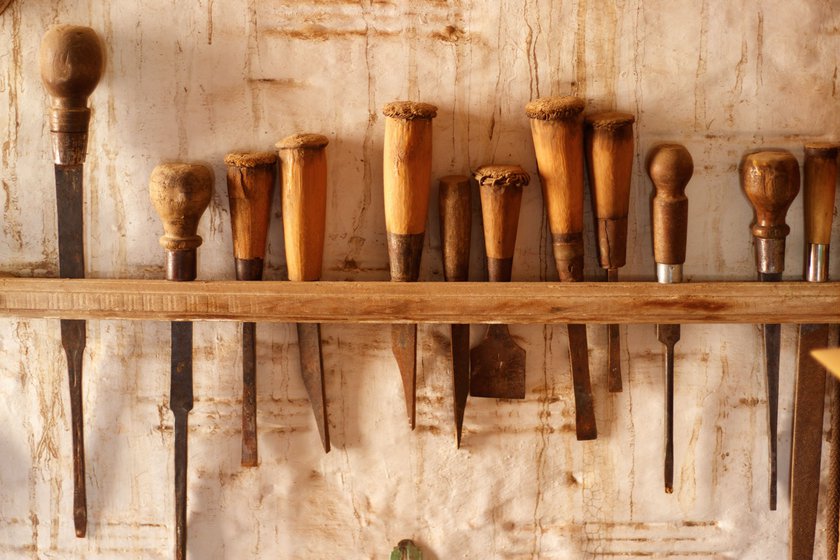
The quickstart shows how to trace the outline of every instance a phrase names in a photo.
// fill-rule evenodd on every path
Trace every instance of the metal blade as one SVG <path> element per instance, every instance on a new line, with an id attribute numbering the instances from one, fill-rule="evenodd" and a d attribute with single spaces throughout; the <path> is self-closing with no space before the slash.
<path id="1" fill-rule="evenodd" d="M 503 324 L 490 324 L 481 343 L 470 351 L 471 374 L 470 379 L 470 395 L 477 397 L 512 399 L 524 399 L 526 394 L 526 371 L 525 367 L 526 353 L 514 340 L 509 333 L 508 326 Z"/>
<path id="2" fill-rule="evenodd" d="M 452 324 L 451 329 L 451 360 L 452 358 L 454 416 L 456 431 L 456 447 L 460 448 L 464 415 L 467 398 L 469 394 L 470 378 L 470 325 Z"/>
<path id="3" fill-rule="evenodd" d="M 302 378 L 307 391 L 325 453 L 330 451 L 329 431 L 322 356 L 321 351 L 320 328 L 319 324 L 302 323 L 297 324 Z"/>
<path id="4" fill-rule="evenodd" d="M 826 371 L 811 355 L 811 350 L 828 347 L 829 325 L 800 325 L 797 376 L 795 386 L 793 430 L 793 440 L 791 454 L 791 515 L 790 522 L 791 540 L 790 544 L 791 558 L 813 558 L 819 491 Z"/>
<path id="5" fill-rule="evenodd" d="M 568 324 L 568 332 L 570 363 L 574 390 L 577 440 L 581 441 L 588 440 L 593 440 L 597 438 L 597 431 L 588 360 L 588 347 L 586 326 L 581 324 Z"/>
<path id="6" fill-rule="evenodd" d="M 59 274 L 61 278 L 84 278 L 84 249 L 83 226 L 83 165 L 55 165 L 55 174 L 58 226 Z"/>
<path id="7" fill-rule="evenodd" d="M 415 429 L 415 406 L 416 384 L 416 338 L 417 328 L 416 324 L 392 324 L 392 350 L 399 367 L 404 387 L 406 409 L 411 429 Z"/>
<path id="8" fill-rule="evenodd" d="M 675 345 L 680 339 L 680 325 L 668 324 L 657 325 L 657 332 L 658 340 L 664 345 L 666 350 L 665 354 L 666 360 L 665 374 L 666 416 L 664 473 L 665 491 L 669 494 L 673 492 L 673 472 L 674 468 L 673 449 L 674 388 L 674 379 Z"/>
<path id="9" fill-rule="evenodd" d="M 833 560 L 838 559 L 838 540 L 840 536 L 840 398 L 840 381 L 829 375 L 829 384 L 832 395 L 830 403 L 831 410 L 830 431 L 831 443 L 829 461 L 829 469 L 827 489 L 826 522 L 826 558 Z"/>
<path id="10" fill-rule="evenodd" d="M 607 325 L 608 335 L 608 390 L 611 392 L 622 392 L 621 361 L 621 350 L 619 325 L 613 324 Z M 614 282 L 618 281 L 618 269 L 608 269 L 607 282 Z"/>
<path id="11" fill-rule="evenodd" d="M 764 333 L 765 361 L 767 384 L 769 429 L 770 489 L 770 510 L 776 510 L 777 494 L 777 429 L 778 407 L 779 377 L 780 333 L 780 324 L 764 324 Z"/>
<path id="12" fill-rule="evenodd" d="M 258 452 L 256 406 L 256 324 L 251 322 L 242 323 L 242 347 L 243 361 L 242 366 L 243 388 L 242 419 L 242 434 L 241 465 L 247 467 L 258 466 Z"/>
<path id="13" fill-rule="evenodd" d="M 193 331 L 191 322 L 171 322 L 171 369 L 170 392 L 170 408 L 174 414 L 175 446 L 174 454 L 176 519 L 175 534 L 175 556 L 177 560 L 185 560 L 187 547 L 187 493 L 188 413 L 193 407 L 192 356 L 192 345 Z"/>

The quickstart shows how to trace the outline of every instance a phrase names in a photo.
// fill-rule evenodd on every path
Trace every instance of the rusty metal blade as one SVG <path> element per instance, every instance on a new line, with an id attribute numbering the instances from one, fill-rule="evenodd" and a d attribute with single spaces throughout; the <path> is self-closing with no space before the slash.
<path id="1" fill-rule="evenodd" d="M 415 408 L 416 382 L 416 338 L 417 328 L 416 324 L 392 324 L 392 350 L 399 367 L 403 383 L 405 398 L 406 409 L 411 429 L 415 428 L 416 413 Z"/>
<path id="2" fill-rule="evenodd" d="M 790 548 L 791 558 L 813 558 L 819 492 L 826 371 L 811 355 L 811 350 L 828 347 L 829 341 L 829 325 L 802 324 L 799 331 L 797 376 L 795 386 L 793 428 L 793 440 L 791 452 L 791 489 Z"/>
<path id="3" fill-rule="evenodd" d="M 775 510 L 777 501 L 777 433 L 778 411 L 779 373 L 780 341 L 780 324 L 764 324 L 764 334 L 765 361 L 767 384 L 769 432 L 770 486 L 770 494 L 769 498 L 770 510 Z"/>
<path id="4" fill-rule="evenodd" d="M 82 397 L 82 369 L 83 355 L 86 344 L 86 323 L 82 320 L 60 320 L 61 338 L 67 361 L 70 396 L 73 460 L 74 502 L 73 508 L 76 537 L 85 537 L 87 520 L 83 420 Z"/>
<path id="5" fill-rule="evenodd" d="M 623 388 L 622 384 L 621 367 L 621 349 L 619 325 L 613 324 L 607 325 L 608 337 L 608 390 L 611 392 L 622 392 Z M 607 282 L 618 282 L 618 269 L 609 269 L 607 272 Z"/>
<path id="6" fill-rule="evenodd" d="M 258 466 L 258 451 L 256 405 L 256 324 L 251 322 L 242 323 L 242 347 L 243 361 L 242 366 L 243 388 L 241 465 L 245 467 Z"/>
<path id="7" fill-rule="evenodd" d="M 574 389 L 576 424 L 576 437 L 580 441 L 597 439 L 597 431 L 588 360 L 588 347 L 586 326 L 581 324 L 568 324 L 568 334 L 570 361 Z"/>
<path id="8" fill-rule="evenodd" d="M 451 357 L 452 361 L 454 416 L 456 432 L 456 447 L 460 448 L 464 415 L 467 398 L 469 394 L 470 384 L 470 325 L 452 324 L 451 329 Z"/>
<path id="9" fill-rule="evenodd" d="M 829 461 L 829 469 L 827 489 L 826 522 L 826 558 L 833 560 L 838 559 L 838 540 L 840 536 L 840 381 L 829 375 L 829 384 L 832 395 L 830 407 L 831 408 L 830 431 L 831 442 Z"/>
<path id="10" fill-rule="evenodd" d="M 175 480 L 174 488 L 176 509 L 175 542 L 175 559 L 185 560 L 187 547 L 187 493 L 188 413 L 193 408 L 192 347 L 193 330 L 191 322 L 171 322 L 171 367 L 170 390 L 170 410 L 174 413 L 175 449 L 174 458 Z"/>
<path id="11" fill-rule="evenodd" d="M 510 335 L 507 325 L 494 324 L 489 326 L 486 335 L 480 344 L 471 350 L 470 357 L 471 366 L 470 395 L 478 397 L 513 399 L 524 399 L 526 391 L 525 384 L 525 350 L 518 346 Z"/>
<path id="12" fill-rule="evenodd" d="M 300 354 L 302 378 L 307 391 L 325 453 L 330 451 L 329 429 L 322 357 L 321 351 L 320 324 L 299 323 L 297 326 Z"/>
<path id="13" fill-rule="evenodd" d="M 673 493 L 673 468 L 674 464 L 673 453 L 674 386 L 674 379 L 675 345 L 680 339 L 680 324 L 661 324 L 657 326 L 657 339 L 665 346 L 665 385 L 666 405 L 665 422 L 666 426 L 665 433 L 665 452 L 664 471 L 665 493 Z"/>

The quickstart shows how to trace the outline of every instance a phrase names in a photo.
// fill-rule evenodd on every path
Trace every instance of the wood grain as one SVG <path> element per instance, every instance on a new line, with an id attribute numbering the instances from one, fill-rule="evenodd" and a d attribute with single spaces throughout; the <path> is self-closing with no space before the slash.
<path id="1" fill-rule="evenodd" d="M 468 276 L 471 230 L 471 189 L 469 177 L 461 175 L 449 175 L 441 178 L 439 182 L 439 206 L 441 241 L 444 267 L 444 276 L 447 281 L 466 281 Z"/>
<path id="2" fill-rule="evenodd" d="M 789 152 L 782 150 L 768 150 L 744 155 L 741 167 L 741 182 L 745 192 L 755 211 L 755 222 L 751 230 L 755 237 L 765 239 L 784 239 L 790 231 L 790 227 L 786 224 L 785 219 L 788 210 L 800 189 L 799 165 L 795 157 Z"/>
<path id="3" fill-rule="evenodd" d="M 264 259 L 265 255 L 272 200 L 276 179 L 276 153 L 230 153 L 225 159 L 227 166 L 227 185 L 231 216 L 231 226 L 235 259 Z"/>
<path id="4" fill-rule="evenodd" d="M 688 199 L 685 194 L 685 188 L 693 173 L 693 161 L 691 155 L 684 146 L 677 144 L 663 144 L 652 148 L 648 163 L 648 174 L 655 188 L 655 195 L 652 202 L 653 242 L 655 262 L 666 264 L 684 264 L 686 256 L 688 211 Z"/>
<path id="5" fill-rule="evenodd" d="M 837 177 L 837 158 L 840 145 L 833 143 L 811 143 L 805 145 L 803 197 L 806 233 L 805 238 L 807 243 L 829 245 L 830 243 Z"/>
<path id="6" fill-rule="evenodd" d="M 488 259 L 512 259 L 515 247 L 523 187 L 527 185 L 530 179 L 527 173 L 518 165 L 485 165 L 475 170 L 474 175 L 479 184 L 486 253 Z"/>

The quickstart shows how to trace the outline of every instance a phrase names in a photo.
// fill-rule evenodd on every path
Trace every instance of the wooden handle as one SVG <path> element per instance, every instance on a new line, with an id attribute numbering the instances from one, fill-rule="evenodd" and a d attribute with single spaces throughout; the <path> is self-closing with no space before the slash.
<path id="1" fill-rule="evenodd" d="M 490 282 L 510 281 L 523 187 L 529 183 L 530 176 L 518 165 L 485 165 L 475 171 L 474 176 L 479 183 L 485 242 Z"/>
<path id="2" fill-rule="evenodd" d="M 686 255 L 688 208 L 688 200 L 684 193 L 687 184 L 693 173 L 693 160 L 687 149 L 679 144 L 663 144 L 652 148 L 648 159 L 647 172 L 655 188 L 652 213 L 654 255 L 656 263 L 667 264 L 684 264 Z"/>
<path id="3" fill-rule="evenodd" d="M 51 28 L 44 36 L 41 43 L 39 56 L 41 76 L 44 84 L 51 97 L 52 105 L 68 109 L 79 108 L 86 108 L 89 95 L 93 92 L 101 77 L 104 63 L 102 44 L 96 32 L 88 27 L 68 25 L 59 25 Z"/>
<path id="4" fill-rule="evenodd" d="M 233 152 L 224 157 L 227 168 L 227 185 L 231 216 L 232 236 L 237 269 L 237 279 L 246 280 L 261 280 L 266 248 L 271 206 L 275 183 L 277 155 L 272 152 Z"/>
<path id="5" fill-rule="evenodd" d="M 563 96 L 538 99 L 526 105 L 526 114 L 531 120 L 531 130 L 544 200 L 553 242 L 553 250 L 558 271 L 561 281 L 583 280 L 583 188 L 584 183 L 583 118 L 584 101 L 574 96 Z"/>
<path id="6" fill-rule="evenodd" d="M 432 153 L 432 120 L 436 115 L 437 108 L 431 104 L 402 101 L 387 104 L 382 111 L 386 117 L 383 156 L 383 173 L 385 214 L 392 281 L 416 281 L 419 276 L 420 259 L 428 210 Z"/>
<path id="7" fill-rule="evenodd" d="M 439 185 L 439 209 L 444 271 L 445 281 L 467 281 L 468 277 L 471 231 L 471 190 L 469 177 L 461 175 L 442 176 Z"/>
<path id="8" fill-rule="evenodd" d="M 325 232 L 327 179 L 327 164 L 325 148 L 328 143 L 328 137 L 318 134 L 297 134 L 285 138 L 277 144 L 280 155 L 282 175 L 281 197 L 287 266 L 290 281 L 315 281 L 321 278 Z"/>
<path id="9" fill-rule="evenodd" d="M 833 143 L 810 143 L 805 145 L 803 201 L 805 216 L 806 242 L 812 244 L 830 245 L 830 241 L 835 200 L 835 193 L 837 177 L 837 158 L 840 145 Z"/>
<path id="10" fill-rule="evenodd" d="M 756 152 L 744 156 L 741 168 L 741 182 L 745 192 L 755 211 L 755 222 L 751 229 L 754 236 L 761 239 L 784 239 L 791 229 L 785 222 L 786 213 L 799 191 L 800 187 L 799 165 L 796 159 L 790 152 L 782 150 Z"/>
<path id="11" fill-rule="evenodd" d="M 597 220 L 599 259 L 601 267 L 609 270 L 620 268 L 626 263 L 627 219 L 629 211 L 629 198 L 634 150 L 633 124 L 635 120 L 634 116 L 628 113 L 608 112 L 591 115 L 586 118 L 587 131 L 585 140 L 593 203 Z"/>

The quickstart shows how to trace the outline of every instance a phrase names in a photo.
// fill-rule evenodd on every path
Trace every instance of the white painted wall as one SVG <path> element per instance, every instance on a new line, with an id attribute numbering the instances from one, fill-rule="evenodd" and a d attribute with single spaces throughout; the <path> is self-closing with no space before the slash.
<path id="1" fill-rule="evenodd" d="M 161 228 L 147 196 L 148 174 L 162 160 L 187 159 L 212 164 L 217 192 L 200 228 L 199 278 L 232 279 L 233 270 L 223 158 L 232 149 L 269 149 L 286 134 L 308 130 L 329 135 L 330 186 L 324 280 L 383 280 L 388 278 L 381 187 L 382 105 L 404 97 L 436 103 L 434 176 L 465 172 L 487 162 L 518 162 L 537 177 L 524 104 L 539 96 L 574 93 L 587 99 L 588 110 L 619 109 L 637 114 L 637 152 L 626 279 L 653 279 L 649 201 L 652 188 L 642 169 L 648 148 L 664 139 L 683 142 L 694 155 L 686 277 L 690 280 L 754 279 L 749 205 L 739 188 L 736 167 L 743 152 L 765 146 L 789 148 L 801 159 L 803 141 L 836 138 L 840 12 L 829 1 L 477 1 L 158 0 L 91 2 L 14 0 L 0 18 L 0 202 L 0 270 L 24 277 L 57 275 L 56 214 L 44 94 L 36 68 L 39 40 L 50 23 L 78 23 L 93 26 L 107 43 L 107 72 L 91 100 L 94 113 L 86 178 L 87 275 L 95 278 L 162 278 Z M 787 482 L 796 329 L 783 327 L 779 512 L 767 511 L 766 404 L 760 333 L 755 326 L 685 326 L 678 348 L 675 494 L 662 492 L 663 358 L 652 326 L 625 327 L 625 392 L 606 393 L 604 328 L 589 327 L 599 438 L 596 442 L 576 443 L 565 328 L 534 325 L 511 329 L 528 352 L 528 394 L 525 402 L 468 401 L 463 450 L 454 449 L 445 327 L 421 325 L 417 431 L 409 433 L 387 326 L 323 326 L 333 451 L 323 455 L 298 371 L 296 337 L 290 324 L 258 326 L 260 468 L 239 468 L 240 353 L 236 323 L 200 323 L 195 326 L 196 407 L 190 418 L 190 558 L 383 558 L 401 538 L 414 538 L 431 560 L 458 558 L 783 558 L 787 549 Z M 84 384 L 90 528 L 87 540 L 73 535 L 69 408 L 57 320 L 1 320 L 0 334 L 0 552 L 5 559 L 140 559 L 169 557 L 173 539 L 172 422 L 168 405 L 168 325 L 160 322 L 89 322 Z M 555 279 L 537 179 L 525 191 L 513 280 Z M 436 204 L 432 204 L 421 279 L 442 282 Z M 791 207 L 787 278 L 801 277 L 803 235 L 801 201 Z M 267 279 L 286 277 L 278 202 L 269 243 Z M 472 279 L 485 276 L 478 227 L 473 235 Z M 600 279 L 587 209 L 587 275 Z"/>

